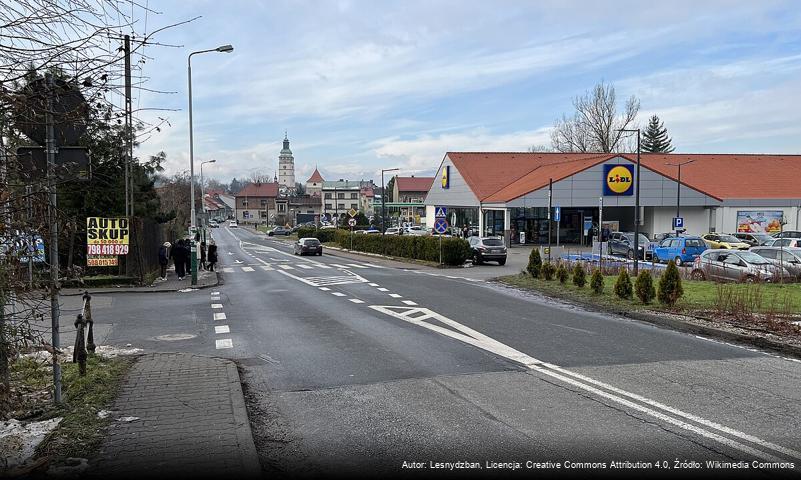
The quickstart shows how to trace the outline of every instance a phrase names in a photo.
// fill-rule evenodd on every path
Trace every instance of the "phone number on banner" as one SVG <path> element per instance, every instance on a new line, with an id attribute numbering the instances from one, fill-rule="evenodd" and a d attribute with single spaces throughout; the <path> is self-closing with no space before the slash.
<path id="1" fill-rule="evenodd" d="M 118 257 L 87 257 L 87 266 L 118 266 Z"/>
<path id="2" fill-rule="evenodd" d="M 87 255 L 125 255 L 129 253 L 129 246 L 120 244 L 104 245 L 91 244 L 87 245 Z"/>

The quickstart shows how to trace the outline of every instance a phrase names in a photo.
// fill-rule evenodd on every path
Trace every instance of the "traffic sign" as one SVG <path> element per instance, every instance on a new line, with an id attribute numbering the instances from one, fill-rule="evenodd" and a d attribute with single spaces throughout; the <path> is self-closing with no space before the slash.
<path id="1" fill-rule="evenodd" d="M 435 209 L 435 218 L 446 218 L 447 216 L 447 208 L 442 206 L 437 206 Z"/>
<path id="2" fill-rule="evenodd" d="M 559 206 L 555 206 L 554 209 L 554 221 L 559 222 L 560 220 L 560 210 L 561 210 Z"/>
<path id="3" fill-rule="evenodd" d="M 350 217 L 354 217 L 356 216 L 358 212 L 355 209 L 351 208 L 348 212 L 348 213 Z"/>
<path id="4" fill-rule="evenodd" d="M 446 232 L 448 228 L 448 224 L 447 219 L 443 218 L 437 218 L 435 221 L 434 225 L 434 229 L 437 233 L 442 234 Z"/>
<path id="5" fill-rule="evenodd" d="M 684 228 L 684 221 L 683 217 L 674 217 L 673 220 L 673 229 L 679 229 Z"/>
<path id="6" fill-rule="evenodd" d="M 348 224 L 352 227 L 354 227 L 357 223 L 356 219 L 355 218 L 351 218 L 350 220 L 349 218 Z"/>

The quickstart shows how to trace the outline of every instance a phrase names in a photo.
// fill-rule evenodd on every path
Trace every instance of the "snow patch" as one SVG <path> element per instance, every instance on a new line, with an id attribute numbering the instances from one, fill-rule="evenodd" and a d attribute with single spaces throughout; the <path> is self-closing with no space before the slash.
<path id="1" fill-rule="evenodd" d="M 14 419 L 6 421 L 0 421 L 0 450 L 3 454 L 6 469 L 12 467 L 19 466 L 32 457 L 36 448 L 50 432 L 54 430 L 63 419 L 59 417 L 45 421 L 24 423 Z"/>

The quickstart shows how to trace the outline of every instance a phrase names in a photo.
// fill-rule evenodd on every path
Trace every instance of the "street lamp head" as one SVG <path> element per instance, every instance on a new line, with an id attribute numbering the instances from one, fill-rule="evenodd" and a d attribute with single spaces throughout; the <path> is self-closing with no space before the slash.
<path id="1" fill-rule="evenodd" d="M 213 160 L 209 160 L 208 163 L 216 163 L 216 159 L 211 159 Z"/>
<path id="2" fill-rule="evenodd" d="M 233 45 L 228 44 L 217 47 L 215 50 L 218 52 L 231 53 L 234 49 Z"/>

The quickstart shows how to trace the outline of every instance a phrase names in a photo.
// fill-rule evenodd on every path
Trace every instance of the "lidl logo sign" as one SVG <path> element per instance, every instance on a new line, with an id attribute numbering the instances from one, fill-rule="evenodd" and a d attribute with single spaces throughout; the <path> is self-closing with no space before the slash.
<path id="1" fill-rule="evenodd" d="M 449 189 L 449 182 L 450 174 L 449 176 L 450 170 L 450 166 L 444 166 L 442 170 L 442 172 L 441 185 L 443 189 Z"/>
<path id="2" fill-rule="evenodd" d="M 634 174 L 632 165 L 604 165 L 604 195 L 609 196 L 628 196 L 633 194 L 634 190 L 633 186 Z"/>

